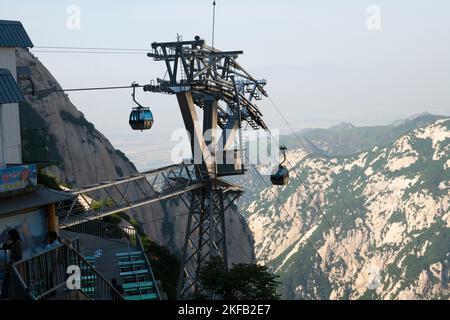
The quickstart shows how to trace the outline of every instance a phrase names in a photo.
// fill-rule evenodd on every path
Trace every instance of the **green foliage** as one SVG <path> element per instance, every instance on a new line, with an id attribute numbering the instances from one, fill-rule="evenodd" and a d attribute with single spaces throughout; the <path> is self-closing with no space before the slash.
<path id="1" fill-rule="evenodd" d="M 396 263 L 391 263 L 386 267 L 385 274 L 389 276 L 394 277 L 394 279 L 399 279 L 401 275 L 401 269 L 394 264 Z"/>
<path id="2" fill-rule="evenodd" d="M 397 211 L 393 213 L 392 214 L 387 222 L 390 224 L 395 223 L 404 222 L 406 218 L 405 213 L 401 211 Z"/>
<path id="3" fill-rule="evenodd" d="M 141 235 L 142 242 L 152 267 L 155 277 L 161 281 L 164 290 L 167 294 L 169 299 L 176 299 L 176 293 L 178 277 L 179 274 L 180 262 L 176 256 L 169 251 L 166 247 L 162 246 L 157 243 L 153 241 L 145 235 Z"/>
<path id="4" fill-rule="evenodd" d="M 281 281 L 285 286 L 282 290 L 283 296 L 287 298 L 291 298 L 296 295 L 293 289 L 298 286 L 301 285 L 306 295 L 313 294 L 309 298 L 320 299 L 328 299 L 332 291 L 332 285 L 324 271 L 317 266 L 320 259 L 312 246 L 319 248 L 323 242 L 323 235 L 329 228 L 327 224 L 322 221 L 314 232 L 309 238 L 310 245 L 306 244 L 293 255 L 289 259 L 285 264 L 280 272 L 279 271 Z M 280 262 L 281 259 L 276 259 L 276 263 L 270 265 L 275 265 Z M 286 286 L 290 281 L 291 283 L 290 288 Z M 328 269 L 327 265 L 324 269 Z"/>
<path id="5" fill-rule="evenodd" d="M 221 257 L 216 257 L 208 262 L 201 270 L 200 279 L 201 284 L 212 297 L 227 300 L 275 300 L 280 298 L 277 292 L 280 282 L 276 280 L 276 276 L 267 271 L 267 267 L 255 264 L 237 264 L 227 271 Z"/>
<path id="6" fill-rule="evenodd" d="M 414 281 L 422 271 L 427 269 L 429 265 L 439 262 L 450 252 L 450 228 L 446 227 L 443 222 L 438 222 L 431 226 L 419 235 L 413 237 L 413 241 L 407 244 L 400 253 L 398 257 L 406 256 L 401 265 L 406 268 L 405 277 L 405 281 L 408 282 Z M 417 255 L 418 251 L 431 239 L 433 240 L 427 248 L 426 253 L 424 256 Z"/>
<path id="7" fill-rule="evenodd" d="M 58 183 L 55 178 L 47 174 L 42 170 L 39 170 L 37 176 L 37 180 L 38 184 L 42 185 L 50 189 L 61 191 L 61 189 Z"/>
<path id="8" fill-rule="evenodd" d="M 93 210 L 100 210 L 103 208 L 113 207 L 115 205 L 113 200 L 109 198 L 107 199 L 97 200 L 93 200 L 91 204 Z"/>
<path id="9" fill-rule="evenodd" d="M 173 300 L 176 299 L 176 294 L 180 263 L 179 259 L 165 247 L 150 239 L 145 233 L 138 221 L 126 215 L 126 220 L 133 225 L 141 239 L 145 251 L 150 262 L 156 279 L 158 279 L 162 282 L 163 289 L 167 294 L 168 298 Z"/>
<path id="10" fill-rule="evenodd" d="M 125 213 L 120 212 L 102 218 L 101 220 L 106 223 L 117 225 L 123 220 L 125 220 L 127 219 L 124 219 Z"/>
<path id="11" fill-rule="evenodd" d="M 357 300 L 377 300 L 378 298 L 378 296 L 375 290 L 371 290 L 369 289 L 364 292 L 364 294 Z"/>

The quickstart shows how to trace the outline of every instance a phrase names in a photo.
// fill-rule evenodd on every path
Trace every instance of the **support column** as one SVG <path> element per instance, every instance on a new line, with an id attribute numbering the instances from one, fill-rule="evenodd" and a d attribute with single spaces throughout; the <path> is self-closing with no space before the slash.
<path id="1" fill-rule="evenodd" d="M 59 231 L 59 225 L 58 218 L 56 212 L 56 205 L 55 204 L 51 204 L 46 207 L 47 218 L 47 225 L 48 231 L 54 231 L 58 233 Z"/>
<path id="2" fill-rule="evenodd" d="M 191 93 L 187 92 L 188 93 L 178 93 L 177 97 L 180 109 L 183 119 L 185 127 L 189 135 L 191 146 L 192 155 L 194 159 L 194 163 L 199 165 L 204 171 L 213 174 L 214 170 L 214 158 L 207 147 L 203 133 L 202 124 L 198 117 Z M 217 104 L 212 103 L 211 112 L 206 116 L 208 117 L 217 119 Z"/>
<path id="3" fill-rule="evenodd" d="M 200 192 L 194 192 L 192 197 L 182 256 L 177 293 L 177 299 L 191 298 L 193 294 L 198 294 L 203 293 L 199 280 L 200 273 L 203 266 L 213 257 L 220 256 L 227 265 L 226 244 L 224 213 L 224 196 L 221 190 L 210 185 Z"/>

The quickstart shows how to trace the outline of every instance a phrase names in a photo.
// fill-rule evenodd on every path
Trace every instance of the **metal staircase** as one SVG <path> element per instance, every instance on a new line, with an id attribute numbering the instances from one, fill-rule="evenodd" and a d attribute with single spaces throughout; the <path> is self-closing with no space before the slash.
<path id="1" fill-rule="evenodd" d="M 84 235 L 88 235 L 92 236 L 90 241 L 94 242 L 99 238 L 114 242 L 109 251 L 104 248 L 105 254 L 111 255 L 108 257 L 102 256 L 97 258 L 94 256 L 85 257 L 93 266 L 96 262 L 97 271 L 103 274 L 111 274 L 111 269 L 117 269 L 117 277 L 121 279 L 122 286 L 124 290 L 123 296 L 125 300 L 157 300 L 161 298 L 152 269 L 140 237 L 135 229 L 131 226 L 123 226 L 107 223 L 97 220 L 85 220 L 84 222 L 68 227 L 62 232 L 70 231 L 80 233 L 80 242 L 82 242 Z M 86 273 L 86 281 L 91 281 L 93 277 L 89 277 Z M 83 291 L 88 295 L 90 288 Z M 88 253 L 93 255 L 93 252 Z"/>
<path id="2" fill-rule="evenodd" d="M 80 254 L 76 248 L 63 244 L 25 260 L 19 261 L 12 266 L 11 287 L 11 298 L 14 300 L 48 300 L 52 299 L 63 300 L 68 299 L 75 300 L 123 300 L 122 295 L 95 269 L 93 265 Z M 68 288 L 67 282 L 68 276 L 67 271 L 69 266 L 77 266 L 81 272 L 80 287 Z"/>
<path id="3" fill-rule="evenodd" d="M 191 164 L 180 164 L 149 171 L 131 176 L 101 183 L 78 190 L 65 191 L 73 196 L 72 200 L 59 203 L 57 207 L 60 229 L 69 229 L 106 216 L 171 198 L 178 197 L 185 206 L 189 213 L 182 256 L 182 266 L 180 270 L 178 292 L 179 298 L 189 291 L 198 289 L 198 263 L 204 263 L 211 255 L 208 249 L 213 249 L 226 260 L 225 213 L 229 208 L 243 192 L 242 188 L 218 177 L 211 179 L 204 166 Z M 151 273 L 151 267 L 147 268 Z M 156 298 L 160 298 L 159 292 Z M 141 240 L 136 236 L 137 241 Z M 154 290 L 158 290 L 157 285 Z"/>

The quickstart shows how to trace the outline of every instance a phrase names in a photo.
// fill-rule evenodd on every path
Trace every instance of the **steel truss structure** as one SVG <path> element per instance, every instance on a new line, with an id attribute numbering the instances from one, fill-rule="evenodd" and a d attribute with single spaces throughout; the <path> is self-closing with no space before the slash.
<path id="1" fill-rule="evenodd" d="M 205 187 L 206 183 L 200 176 L 196 175 L 197 166 L 190 164 L 181 164 L 166 167 L 141 173 L 135 175 L 101 183 L 83 188 L 78 190 L 66 190 L 73 196 L 73 200 L 68 202 L 59 203 L 57 210 L 60 224 L 60 228 L 64 228 L 90 220 L 101 218 L 116 213 L 121 212 L 166 199 L 183 195 L 187 192 Z M 184 197 L 180 198 L 184 201 Z"/>
<path id="2" fill-rule="evenodd" d="M 228 269 L 225 216 L 228 209 L 242 193 L 242 188 L 225 181 L 221 177 L 244 174 L 245 170 L 243 158 L 242 123 L 246 122 L 254 129 L 269 130 L 262 118 L 262 114 L 255 102 L 268 94 L 264 89 L 267 81 L 254 78 L 235 61 L 242 51 L 220 51 L 205 44 L 206 43 L 197 36 L 194 41 L 184 41 L 152 43 L 152 51 L 147 55 L 157 61 L 164 61 L 167 70 L 168 80 L 160 79 L 143 86 L 145 92 L 162 93 L 176 95 L 185 127 L 189 135 L 193 160 L 192 164 L 182 164 L 159 169 L 73 191 L 74 201 L 60 205 L 58 211 L 62 228 L 88 220 L 98 218 L 177 196 L 183 201 L 189 211 L 178 284 L 177 295 L 179 299 L 189 298 L 203 291 L 199 279 L 201 269 L 212 257 L 220 256 Z M 202 121 L 197 113 L 197 107 L 203 112 Z"/>
<path id="3" fill-rule="evenodd" d="M 200 276 L 201 268 L 206 261 L 212 256 L 220 256 L 224 261 L 228 262 L 225 222 L 225 214 L 229 207 L 233 205 L 237 198 L 241 195 L 242 191 L 239 187 L 225 188 L 217 185 L 213 185 L 206 188 L 199 189 L 191 192 L 190 210 L 186 232 L 180 271 L 179 278 L 179 286 L 177 294 L 178 298 L 186 298 L 196 294 L 203 293 L 198 280 Z"/>
<path id="4" fill-rule="evenodd" d="M 168 80 L 162 79 L 144 86 L 144 91 L 171 94 L 176 95 L 183 120 L 190 139 L 192 155 L 208 185 L 201 189 L 193 190 L 183 252 L 177 295 L 181 299 L 200 293 L 202 290 L 199 278 L 201 268 L 211 257 L 220 256 L 228 269 L 225 220 L 226 210 L 236 197 L 228 203 L 222 190 L 218 185 L 219 177 L 245 174 L 243 142 L 241 133 L 242 123 L 246 122 L 255 130 L 268 128 L 262 118 L 262 114 L 255 102 L 268 94 L 264 89 L 266 80 L 257 80 L 235 61 L 243 51 L 221 51 L 206 45 L 204 40 L 197 36 L 194 41 L 156 42 L 152 44 L 152 51 L 147 55 L 157 61 L 164 62 L 167 70 Z M 201 124 L 196 106 L 203 112 L 203 120 Z"/>

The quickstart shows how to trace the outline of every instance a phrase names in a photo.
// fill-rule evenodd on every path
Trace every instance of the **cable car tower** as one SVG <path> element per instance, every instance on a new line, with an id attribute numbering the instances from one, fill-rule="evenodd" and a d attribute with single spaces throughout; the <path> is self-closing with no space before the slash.
<path id="1" fill-rule="evenodd" d="M 212 257 L 220 256 L 228 267 L 225 219 L 225 212 L 241 194 L 241 189 L 229 192 L 221 177 L 244 174 L 243 145 L 241 133 L 242 123 L 246 122 L 255 130 L 261 129 L 268 130 L 260 111 L 254 102 L 268 95 L 264 89 L 265 80 L 256 80 L 235 61 L 242 51 L 221 51 L 206 45 L 204 40 L 197 36 L 194 41 L 184 41 L 152 43 L 152 51 L 147 55 L 155 61 L 163 61 L 167 69 L 168 80 L 159 79 L 154 83 L 144 86 L 144 91 L 176 95 L 183 121 L 189 136 L 193 161 L 197 168 L 195 174 L 198 180 L 206 181 L 205 187 L 192 192 L 179 278 L 178 298 L 184 298 L 201 291 L 198 280 L 201 267 Z M 202 113 L 202 122 L 198 113 Z"/>

